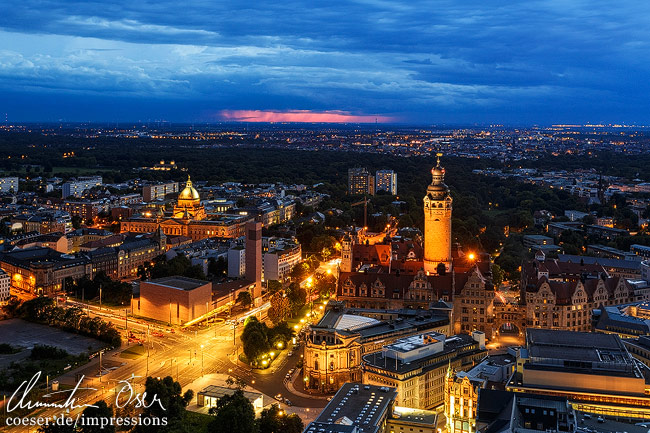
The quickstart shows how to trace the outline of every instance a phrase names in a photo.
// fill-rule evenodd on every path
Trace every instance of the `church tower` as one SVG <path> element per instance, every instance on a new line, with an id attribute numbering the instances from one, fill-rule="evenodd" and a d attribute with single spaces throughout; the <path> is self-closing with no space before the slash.
<path id="1" fill-rule="evenodd" d="M 342 240 L 341 245 L 342 246 L 341 253 L 340 272 L 352 272 L 352 239 L 348 233 L 346 233 Z"/>
<path id="2" fill-rule="evenodd" d="M 445 170 L 440 166 L 440 158 L 443 154 L 437 153 L 437 165 L 432 170 L 432 181 L 427 189 L 427 193 L 424 198 L 424 270 L 429 274 L 437 274 L 441 272 L 444 265 L 445 272 L 451 271 L 451 233 L 452 199 L 448 188 L 444 181 Z"/>

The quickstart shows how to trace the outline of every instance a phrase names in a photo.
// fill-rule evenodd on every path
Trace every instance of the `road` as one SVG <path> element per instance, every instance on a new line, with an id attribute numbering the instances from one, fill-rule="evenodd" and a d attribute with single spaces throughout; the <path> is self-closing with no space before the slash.
<path id="1" fill-rule="evenodd" d="M 98 356 L 88 364 L 58 378 L 61 384 L 73 386 L 76 382 L 75 374 L 80 373 L 86 375 L 81 387 L 95 388 L 78 392 L 74 395 L 81 397 L 77 402 L 90 404 L 100 399 L 105 399 L 110 403 L 114 402 L 116 394 L 124 385 L 120 381 L 129 380 L 133 385 L 134 392 L 140 393 L 144 391 L 144 383 L 147 376 L 158 377 L 171 376 L 184 387 L 203 375 L 213 373 L 229 374 L 244 381 L 251 388 L 270 396 L 280 393 L 291 400 L 294 405 L 305 407 L 324 407 L 326 402 L 321 399 L 312 399 L 293 394 L 286 388 L 284 381 L 286 373 L 295 366 L 300 357 L 298 351 L 291 357 L 286 356 L 286 352 L 275 361 L 273 367 L 265 371 L 253 370 L 236 359 L 236 353 L 242 351 L 239 338 L 243 326 L 236 327 L 233 336 L 233 326 L 223 322 L 199 329 L 170 332 L 167 328 L 129 319 L 128 328 L 141 338 L 148 351 L 138 359 L 128 359 L 118 356 L 126 347 L 104 353 L 101 360 L 104 372 L 100 377 L 100 360 Z M 120 310 L 116 315 L 113 311 L 90 306 L 87 310 L 91 316 L 98 315 L 124 329 L 126 322 Z M 61 413 L 61 409 L 50 408 L 40 412 L 37 416 L 48 417 Z M 11 432 L 26 431 L 25 427 L 16 427 L 6 430 Z M 74 417 L 83 409 L 70 410 L 69 416 Z M 106 366 L 118 367 L 106 372 Z"/>

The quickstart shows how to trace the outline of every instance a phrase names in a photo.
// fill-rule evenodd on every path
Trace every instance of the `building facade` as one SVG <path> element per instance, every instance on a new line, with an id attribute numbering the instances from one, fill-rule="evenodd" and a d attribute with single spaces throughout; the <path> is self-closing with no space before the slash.
<path id="1" fill-rule="evenodd" d="M 150 202 L 158 200 L 163 200 L 167 195 L 171 194 L 175 194 L 179 192 L 179 182 L 168 182 L 160 184 L 152 185 L 147 185 L 143 186 L 142 192 L 143 202 Z"/>
<path id="2" fill-rule="evenodd" d="M 369 173 L 366 168 L 352 168 L 348 170 L 348 195 L 374 195 L 375 189 L 375 177 Z"/>
<path id="3" fill-rule="evenodd" d="M 377 170 L 375 177 L 375 192 L 384 191 L 388 192 L 392 195 L 397 195 L 397 174 L 392 170 Z"/>
<path id="4" fill-rule="evenodd" d="M 0 193 L 17 193 L 19 189 L 19 177 L 0 177 Z"/>
<path id="5" fill-rule="evenodd" d="M 70 196 L 78 197 L 82 197 L 84 191 L 91 188 L 102 185 L 103 180 L 101 176 L 87 176 L 85 177 L 80 177 L 74 180 L 67 182 L 62 185 L 62 198 L 66 198 Z"/>
<path id="6" fill-rule="evenodd" d="M 191 321 L 205 314 L 212 309 L 212 286 L 210 282 L 177 276 L 160 278 L 153 280 L 140 282 L 140 298 L 134 298 L 132 307 L 134 314 L 172 324 L 181 325 Z"/>
<path id="7" fill-rule="evenodd" d="M 363 356 L 363 383 L 397 388 L 397 405 L 422 409 L 434 409 L 443 405 L 445 401 L 446 377 L 450 368 L 462 370 L 470 368 L 482 360 L 487 354 L 484 344 L 465 333 L 448 337 L 443 334 L 429 332 L 401 338 L 383 346 L 381 352 L 370 353 Z"/>
<path id="8" fill-rule="evenodd" d="M 306 389 L 312 392 L 330 392 L 336 390 L 345 382 L 361 382 L 363 378 L 362 356 L 367 353 L 381 351 L 383 346 L 400 338 L 428 331 L 449 334 L 449 316 L 427 312 L 408 311 L 392 312 L 376 310 L 346 309 L 339 303 L 330 304 L 325 314 L 318 324 L 311 325 L 305 338 L 304 351 L 304 384 Z M 377 319 L 376 313 L 392 317 L 389 319 Z"/>

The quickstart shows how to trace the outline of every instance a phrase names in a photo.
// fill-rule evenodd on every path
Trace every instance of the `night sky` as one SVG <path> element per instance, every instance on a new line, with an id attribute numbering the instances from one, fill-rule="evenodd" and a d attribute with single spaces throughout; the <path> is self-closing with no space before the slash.
<path id="1" fill-rule="evenodd" d="M 650 2 L 636 1 L 561 0 L 504 2 L 455 0 L 451 1 L 339 1 L 256 0 L 252 1 L 193 0 L 189 1 L 65 1 L 3 0 L 0 16 L 0 113 L 11 121 L 139 121 L 206 122 L 228 120 L 263 121 L 394 122 L 417 124 L 500 124 L 513 125 L 592 122 L 650 124 Z"/>

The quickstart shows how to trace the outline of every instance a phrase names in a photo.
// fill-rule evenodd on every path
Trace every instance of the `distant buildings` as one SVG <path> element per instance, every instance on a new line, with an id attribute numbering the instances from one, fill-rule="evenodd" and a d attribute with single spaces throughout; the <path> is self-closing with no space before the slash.
<path id="1" fill-rule="evenodd" d="M 19 177 L 0 177 L 0 193 L 17 193 L 19 189 Z"/>
<path id="2" fill-rule="evenodd" d="M 186 186 L 180 193 L 171 218 L 160 214 L 154 217 L 138 216 L 129 218 L 121 222 L 121 232 L 148 233 L 155 232 L 159 227 L 168 236 L 185 236 L 194 241 L 212 237 L 236 238 L 244 235 L 244 225 L 251 219 L 246 216 L 235 215 L 229 216 L 224 215 L 208 218 L 204 207 L 201 203 L 198 191 L 194 188 L 189 177 Z"/>
<path id="3" fill-rule="evenodd" d="M 348 195 L 375 195 L 375 177 L 369 173 L 366 168 L 352 168 L 348 170 Z"/>
<path id="4" fill-rule="evenodd" d="M 384 191 L 388 192 L 392 195 L 397 195 L 397 174 L 392 170 L 378 170 L 375 175 L 375 192 Z"/>
<path id="5" fill-rule="evenodd" d="M 67 182 L 62 185 L 62 198 L 66 198 L 70 196 L 73 196 L 78 198 L 82 196 L 85 190 L 91 189 L 91 188 L 102 185 L 102 176 L 85 176 L 74 179 Z"/>
<path id="6" fill-rule="evenodd" d="M 179 192 L 179 182 L 168 182 L 166 183 L 157 184 L 151 185 L 147 185 L 143 186 L 142 191 L 143 200 L 146 202 L 152 202 L 158 200 L 164 199 L 167 195 L 171 194 L 175 194 Z"/>

